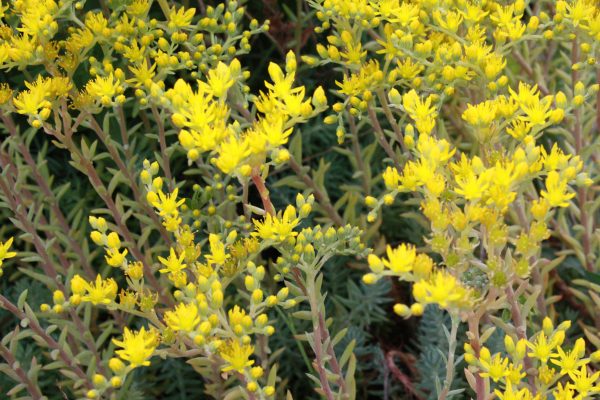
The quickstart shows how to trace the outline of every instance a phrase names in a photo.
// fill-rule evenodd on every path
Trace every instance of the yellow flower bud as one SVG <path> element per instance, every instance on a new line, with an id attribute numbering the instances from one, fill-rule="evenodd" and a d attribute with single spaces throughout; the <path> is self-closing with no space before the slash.
<path id="1" fill-rule="evenodd" d="M 256 382 L 252 382 L 252 381 L 247 383 L 246 388 L 249 392 L 254 392 L 258 390 L 258 386 Z"/>
<path id="2" fill-rule="evenodd" d="M 203 335 L 208 335 L 212 329 L 213 328 L 210 322 L 208 321 L 203 321 L 200 325 L 198 329 Z"/>
<path id="3" fill-rule="evenodd" d="M 561 91 L 559 91 L 555 96 L 555 102 L 557 107 L 560 108 L 564 108 L 568 105 L 566 95 Z"/>
<path id="4" fill-rule="evenodd" d="M 554 328 L 553 324 L 550 318 L 549 317 L 545 317 L 543 320 L 542 326 L 543 330 L 546 335 L 550 335 L 552 332 Z"/>
<path id="5" fill-rule="evenodd" d="M 413 303 L 410 308 L 412 315 L 417 316 L 422 316 L 424 312 L 424 306 L 420 303 Z"/>
<path id="6" fill-rule="evenodd" d="M 366 196 L 365 200 L 365 204 L 369 207 L 375 207 L 377 204 L 377 199 L 371 196 Z"/>
<path id="7" fill-rule="evenodd" d="M 489 362 L 491 359 L 491 354 L 488 348 L 484 346 L 480 350 L 480 356 L 479 358 L 483 361 Z"/>
<path id="8" fill-rule="evenodd" d="M 338 118 L 336 115 L 330 115 L 324 118 L 324 123 L 329 125 L 333 124 L 337 122 Z"/>
<path id="9" fill-rule="evenodd" d="M 157 194 L 154 192 L 148 192 L 146 196 L 146 200 L 151 204 L 158 202 L 159 199 Z"/>
<path id="10" fill-rule="evenodd" d="M 530 19 L 528 24 L 527 25 L 527 29 L 531 32 L 536 31 L 539 26 L 539 18 L 536 16 L 532 16 Z"/>
<path id="11" fill-rule="evenodd" d="M 375 274 L 371 273 L 367 273 L 362 278 L 364 283 L 368 285 L 373 284 L 377 281 L 377 277 Z"/>
<path id="12" fill-rule="evenodd" d="M 384 265 L 382 260 L 377 256 L 373 254 L 369 254 L 367 259 L 369 267 L 374 273 L 381 273 L 384 269 Z"/>
<path id="13" fill-rule="evenodd" d="M 527 342 L 525 339 L 521 339 L 517 342 L 515 354 L 516 358 L 520 360 L 524 358 L 526 353 L 527 347 Z"/>
<path id="14" fill-rule="evenodd" d="M 508 354 L 512 354 L 515 350 L 515 344 L 513 338 L 508 335 L 506 335 L 504 339 L 504 342 L 505 348 Z"/>
<path id="15" fill-rule="evenodd" d="M 111 358 L 108 365 L 112 372 L 116 374 L 120 374 L 125 368 L 125 366 L 123 362 L 118 358 Z"/>
<path id="16" fill-rule="evenodd" d="M 262 290 L 258 289 L 257 289 L 252 292 L 252 299 L 254 303 L 258 303 L 262 302 L 263 298 L 263 294 Z"/>
<path id="17" fill-rule="evenodd" d="M 102 386 L 106 384 L 106 379 L 103 375 L 99 374 L 94 374 L 92 381 L 95 386 Z"/>
<path id="18" fill-rule="evenodd" d="M 271 396 L 275 394 L 275 388 L 272 386 L 266 386 L 263 390 L 266 396 Z"/>
<path id="19" fill-rule="evenodd" d="M 122 379 L 119 377 L 116 376 L 111 378 L 110 383 L 113 388 L 118 388 L 122 386 Z"/>
<path id="20" fill-rule="evenodd" d="M 255 379 L 258 379 L 263 376 L 264 372 L 263 368 L 259 366 L 255 366 L 257 367 L 253 367 L 250 372 L 251 376 Z"/>
<path id="21" fill-rule="evenodd" d="M 388 96 L 388 98 L 391 104 L 398 105 L 402 104 L 402 98 L 398 90 L 394 88 L 393 88 L 389 91 Z"/>
<path id="22" fill-rule="evenodd" d="M 287 287 L 283 287 L 285 288 L 280 289 L 277 294 L 277 298 L 279 301 L 283 301 L 288 297 L 289 293 L 289 288 Z"/>
<path id="23" fill-rule="evenodd" d="M 53 292 L 53 302 L 56 304 L 63 304 L 65 301 L 65 297 L 63 292 L 59 290 L 57 290 Z"/>
<path id="24" fill-rule="evenodd" d="M 398 315 L 405 318 L 411 315 L 411 311 L 408 306 L 407 306 L 404 304 L 395 304 L 393 308 L 394 312 Z"/>
<path id="25" fill-rule="evenodd" d="M 559 123 L 564 119 L 565 113 L 563 109 L 559 108 L 552 110 L 550 117 L 551 122 L 555 123 Z"/>
<path id="26" fill-rule="evenodd" d="M 395 198 L 394 196 L 390 194 L 386 194 L 385 196 L 384 194 L 383 200 L 385 205 L 389 205 L 388 206 L 393 204 Z"/>
<path id="27" fill-rule="evenodd" d="M 470 354 L 466 353 L 468 354 L 464 354 L 464 358 L 465 362 L 469 365 L 476 365 L 477 363 L 477 359 L 474 354 Z"/>
<path id="28" fill-rule="evenodd" d="M 110 248 L 114 249 L 118 249 L 121 247 L 121 243 L 118 235 L 116 232 L 112 232 L 107 235 L 107 246 Z"/>
<path id="29" fill-rule="evenodd" d="M 213 291 L 211 299 L 211 305 L 216 308 L 220 308 L 223 303 L 224 296 L 222 291 L 220 290 L 216 290 L 218 291 Z"/>
<path id="30" fill-rule="evenodd" d="M 70 284 L 72 293 L 80 295 L 83 295 L 86 291 L 87 282 L 79 275 L 77 274 L 71 279 Z"/>
<path id="31" fill-rule="evenodd" d="M 317 108 L 327 106 L 327 99 L 324 91 L 322 87 L 318 86 L 315 90 L 313 94 L 312 101 L 313 106 Z"/>
<path id="32" fill-rule="evenodd" d="M 171 117 L 171 119 L 173 123 L 175 126 L 180 128 L 184 126 L 187 120 L 186 119 L 183 115 L 178 113 L 174 113 Z"/>

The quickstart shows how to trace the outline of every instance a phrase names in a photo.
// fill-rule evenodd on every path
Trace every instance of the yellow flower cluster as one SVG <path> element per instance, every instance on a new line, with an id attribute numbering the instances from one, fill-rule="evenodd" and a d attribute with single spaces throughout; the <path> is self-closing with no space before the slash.
<path id="1" fill-rule="evenodd" d="M 373 208 L 370 215 L 373 220 L 377 209 L 384 204 L 391 204 L 399 193 L 414 192 L 422 194 L 421 208 L 430 223 L 432 233 L 431 248 L 442 256 L 446 265 L 460 275 L 474 266 L 495 285 L 502 285 L 513 276 L 527 277 L 531 268 L 528 258 L 536 254 L 541 242 L 549 237 L 547 222 L 553 208 L 569 206 L 569 200 L 575 196 L 568 184 L 588 185 L 592 182 L 582 171 L 582 163 L 580 159 L 564 153 L 555 145 L 549 152 L 542 145 L 536 146 L 534 138 L 530 135 L 510 150 L 494 151 L 486 161 L 477 156 L 468 157 L 463 152 L 458 160 L 452 147 L 445 139 L 438 139 L 428 134 L 420 134 L 413 151 L 414 159 L 408 161 L 401 173 L 395 167 L 388 167 L 382 176 L 388 192 L 380 201 L 371 197 L 367 198 L 367 205 Z M 516 199 L 523 199 L 522 193 L 538 180 L 545 182 L 545 188 L 527 205 L 532 221 L 521 227 L 518 236 L 512 236 L 504 219 L 510 207 L 515 207 Z M 501 257 L 510 241 L 517 242 L 515 253 L 521 257 L 506 265 Z M 486 247 L 487 263 L 482 264 L 474 252 L 481 242 Z"/>
<path id="2" fill-rule="evenodd" d="M 52 114 L 68 103 L 80 111 L 97 112 L 106 107 L 120 106 L 130 98 L 137 98 L 142 107 L 166 106 L 164 78 L 176 72 L 184 72 L 195 78 L 204 77 L 209 84 L 211 95 L 224 100 L 227 90 L 234 82 L 243 82 L 250 74 L 241 72 L 238 64 L 237 74 L 231 76 L 224 62 L 249 51 L 251 36 L 269 29 L 267 23 L 261 27 L 254 19 L 250 24 L 250 30 L 243 31 L 241 21 L 244 16 L 244 7 L 235 0 L 206 9 L 206 15 L 202 18 L 196 17 L 194 8 L 170 7 L 163 1 L 159 1 L 165 20 L 149 17 L 151 2 L 147 0 L 138 0 L 115 7 L 110 17 L 98 11 L 81 12 L 83 2 L 56 2 L 52 0 L 26 0 L 15 3 L 1 28 L 0 39 L 0 69 L 25 68 L 44 64 L 48 76 L 38 76 L 36 80 L 25 82 L 27 90 L 19 92 L 11 103 L 7 97 L 13 95 L 8 85 L 3 85 L 1 105 L 28 116 L 31 126 L 40 129 Z M 67 24 L 67 36 L 57 35 L 59 24 Z M 91 55 L 98 46 L 104 58 L 98 59 Z M 77 85 L 72 78 L 77 70 L 78 74 Z M 81 85 L 81 75 L 85 79 Z"/>
<path id="3" fill-rule="evenodd" d="M 590 371 L 591 364 L 600 361 L 600 351 L 593 352 L 590 357 L 586 357 L 586 344 L 584 339 L 578 338 L 572 346 L 565 345 L 565 334 L 571 325 L 571 321 L 565 321 L 555 328 L 547 316 L 543 322 L 543 328 L 529 339 L 522 337 L 517 340 L 510 335 L 505 335 L 503 351 L 492 355 L 489 349 L 483 345 L 476 353 L 469 343 L 465 343 L 465 360 L 468 364 L 470 373 L 479 375 L 486 380 L 486 385 L 493 384 L 495 394 L 499 400 L 530 400 L 551 398 L 559 400 L 592 399 L 600 393 L 600 372 Z"/>
<path id="4" fill-rule="evenodd" d="M 372 272 L 363 276 L 363 281 L 367 284 L 372 284 L 382 277 L 387 276 L 393 276 L 405 281 L 414 283 L 412 291 L 415 302 L 409 307 L 403 304 L 396 304 L 393 309 L 398 315 L 407 318 L 413 315 L 418 316 L 422 315 L 426 305 L 435 304 L 444 309 L 454 311 L 467 309 L 472 306 L 475 299 L 475 294 L 446 269 L 438 267 L 429 256 L 422 254 L 417 254 L 416 248 L 411 245 L 402 244 L 396 248 L 387 245 L 386 258 L 381 258 L 373 254 L 368 255 L 368 265 Z"/>
<path id="5" fill-rule="evenodd" d="M 165 302 L 164 294 L 152 291 L 150 276 L 145 276 L 141 262 L 127 262 L 127 252 L 115 232 L 110 232 L 106 220 L 101 217 L 90 217 L 91 237 L 96 244 L 105 248 L 107 264 L 121 269 L 127 277 L 128 289 L 122 291 L 117 302 L 117 284 L 113 278 L 102 279 L 99 274 L 95 282 L 88 282 L 77 274 L 70 280 L 72 294 L 65 306 L 76 306 L 83 302 L 102 305 L 146 318 L 152 327 L 134 332 L 125 326 L 122 340 L 114 340 L 119 358 L 112 359 L 109 365 L 115 375 L 95 389 L 99 395 L 110 386 L 116 387 L 133 368 L 149 365 L 151 356 L 178 348 L 199 349 L 201 354 L 208 358 L 217 356 L 222 360 L 221 369 L 223 373 L 235 372 L 245 385 L 246 390 L 261 398 L 272 396 L 275 392 L 273 386 L 261 384 L 264 370 L 251 359 L 255 350 L 251 337 L 259 335 L 270 336 L 275 330 L 266 312 L 270 308 L 277 306 L 289 308 L 297 304 L 297 299 L 288 299 L 290 288 L 284 287 L 269 296 L 260 283 L 266 278 L 266 268 L 251 261 L 263 248 L 280 243 L 295 250 L 299 244 L 302 254 L 312 254 L 311 260 L 315 259 L 314 247 L 306 242 L 309 231 L 295 232 L 298 222 L 310 213 L 314 198 L 297 197 L 298 216 L 295 206 L 289 206 L 284 213 L 277 216 L 267 215 L 263 221 L 255 221 L 256 231 L 239 240 L 236 230 L 232 229 L 227 233 L 209 233 L 207 243 L 197 242 L 195 231 L 184 221 L 194 216 L 178 197 L 177 188 L 167 195 L 162 191 L 163 179 L 155 175 L 159 172 L 159 164 L 145 161 L 140 177 L 147 190 L 146 200 L 154 206 L 166 229 L 174 235 L 175 240 L 166 257 L 158 257 L 160 273 L 166 275 L 173 287 L 174 304 L 166 304 L 161 316 L 157 315 L 154 307 L 158 301 Z M 231 285 L 247 293 L 247 305 L 233 302 L 224 295 Z M 315 246 L 320 245 L 323 239 L 332 245 L 337 235 L 334 230 L 323 235 L 319 233 Z M 356 237 L 356 232 L 347 229 L 348 241 Z M 297 263 L 302 258 L 293 258 Z M 353 239 L 354 247 L 359 243 Z"/>
<path id="6" fill-rule="evenodd" d="M 255 97 L 253 101 L 260 115 L 244 130 L 238 121 L 229 121 L 230 109 L 225 101 L 228 92 L 236 82 L 243 81 L 240 63 L 234 59 L 228 66 L 220 62 L 214 70 L 209 71 L 207 83 L 199 81 L 197 92 L 185 81 L 179 80 L 165 94 L 173 111 L 172 120 L 177 127 L 183 128 L 179 133 L 179 141 L 186 151 L 190 163 L 198 160 L 202 153 L 211 152 L 215 155 L 211 160 L 223 173 L 236 175 L 242 179 L 253 174 L 265 165 L 267 154 L 277 164 L 287 161 L 290 157 L 289 152 L 281 147 L 286 144 L 295 124 L 301 123 L 321 112 L 327 107 L 324 91 L 320 87 L 316 89 L 312 99 L 305 99 L 305 90 L 303 86 L 293 87 L 296 69 L 296 59 L 291 51 L 287 56 L 285 74 L 277 64 L 271 63 L 268 68 L 269 74 L 272 82 L 266 82 L 267 92 Z M 253 118 L 250 114 L 246 114 L 247 119 Z M 238 107 L 248 107 L 240 103 Z"/>
<path id="7" fill-rule="evenodd" d="M 52 112 L 52 105 L 58 99 L 66 95 L 72 87 L 72 83 L 67 78 L 59 77 L 45 78 L 39 75 L 36 81 L 32 82 L 26 82 L 25 84 L 28 90 L 20 92 L 13 100 L 13 104 L 16 110 L 20 114 L 27 115 L 32 126 L 39 128 L 45 120 L 49 118 Z"/>
<path id="8" fill-rule="evenodd" d="M 582 49 L 587 55 L 593 51 L 592 45 L 598 35 L 600 15 L 597 6 L 588 0 L 558 1 L 553 21 L 544 11 L 539 16 L 531 15 L 524 0 L 506 3 L 497 1 L 475 2 L 453 0 L 404 2 L 388 0 L 347 2 L 328 0 L 314 0 L 310 2 L 322 24 L 318 31 L 334 28 L 327 38 L 328 45 L 318 44 L 317 51 L 322 60 L 306 55 L 304 60 L 313 65 L 332 62 L 348 68 L 340 93 L 346 95 L 355 115 L 366 110 L 360 99 L 370 102 L 372 92 L 380 95 L 383 88 L 398 86 L 427 89 L 449 96 L 470 83 L 482 83 L 492 93 L 507 85 L 506 56 L 521 42 L 542 38 L 546 40 L 577 33 L 582 41 Z M 575 63 L 576 68 L 595 64 L 595 59 L 591 54 L 586 63 Z M 363 40 L 365 34 L 372 38 L 374 46 L 365 46 Z M 374 61 L 379 54 L 385 56 L 385 64 L 381 66 Z M 561 113 L 556 113 L 552 118 L 557 119 Z M 345 108 L 340 106 L 336 111 L 340 112 Z"/>

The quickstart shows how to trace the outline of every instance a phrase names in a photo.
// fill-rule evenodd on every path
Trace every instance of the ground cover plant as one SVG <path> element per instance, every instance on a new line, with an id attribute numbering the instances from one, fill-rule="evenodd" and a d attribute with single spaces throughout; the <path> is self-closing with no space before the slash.
<path id="1" fill-rule="evenodd" d="M 593 0 L 352 0 L 173 1 L 169 0 L 0 0 L 0 357 L 0 395 L 8 399 L 422 399 L 579 400 L 600 398 L 600 65 L 600 4 Z"/>

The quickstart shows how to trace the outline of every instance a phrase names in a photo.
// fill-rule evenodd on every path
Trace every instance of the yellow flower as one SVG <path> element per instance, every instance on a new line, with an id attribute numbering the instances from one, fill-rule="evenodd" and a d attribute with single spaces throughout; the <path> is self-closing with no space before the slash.
<path id="1" fill-rule="evenodd" d="M 488 188 L 490 182 L 490 178 L 489 173 L 483 174 L 477 176 L 473 173 L 472 173 L 464 177 L 457 177 L 456 181 L 457 185 L 455 192 L 463 196 L 467 200 L 474 200 L 481 199 L 485 194 Z"/>
<path id="2" fill-rule="evenodd" d="M 215 165 L 222 171 L 227 174 L 231 173 L 238 167 L 239 167 L 243 160 L 250 155 L 250 151 L 249 142 L 246 140 L 233 137 L 229 137 L 229 139 L 220 145 L 218 151 L 218 156 L 215 160 Z"/>
<path id="3" fill-rule="evenodd" d="M 94 305 L 103 304 L 109 304 L 115 301 L 117 293 L 118 287 L 114 279 L 110 278 L 105 280 L 98 274 L 94 283 L 85 282 L 84 286 L 86 293 L 82 298 L 82 301 L 90 302 Z"/>
<path id="4" fill-rule="evenodd" d="M 90 12 L 86 14 L 85 23 L 86 27 L 90 29 L 95 35 L 100 36 L 107 36 L 110 34 L 110 30 L 108 27 L 108 21 L 104 17 L 101 12 L 95 12 L 97 13 Z"/>
<path id="5" fill-rule="evenodd" d="M 114 77 L 112 72 L 106 77 L 97 76 L 96 79 L 89 81 L 86 86 L 86 92 L 92 97 L 99 100 L 104 105 L 110 105 L 116 95 L 120 95 L 123 91 L 119 80 Z"/>
<path id="6" fill-rule="evenodd" d="M 174 248 L 170 248 L 170 256 L 166 259 L 159 256 L 158 259 L 166 268 L 160 269 L 159 272 L 164 273 L 176 273 L 188 267 L 184 262 L 185 254 L 183 253 L 178 257 L 176 253 Z"/>
<path id="7" fill-rule="evenodd" d="M 428 96 L 425 101 L 420 98 L 415 90 L 413 88 L 403 96 L 403 105 L 408 114 L 415 122 L 418 131 L 422 134 L 429 134 L 435 126 L 435 120 L 437 116 L 437 112 L 435 108 L 431 106 L 432 101 L 432 97 Z"/>
<path id="8" fill-rule="evenodd" d="M 553 351 L 557 345 L 556 340 L 551 340 L 549 341 L 544 332 L 540 332 L 535 341 L 536 342 L 527 342 L 527 346 L 532 351 L 527 353 L 529 357 L 539 359 L 542 363 L 546 363 L 549 359 L 549 358 L 554 357 L 556 353 L 553 353 Z"/>
<path id="9" fill-rule="evenodd" d="M 213 264 L 219 265 L 223 265 L 229 257 L 225 251 L 225 246 L 220 239 L 219 235 L 215 234 L 209 234 L 209 243 L 211 254 L 206 256 L 206 259 Z"/>
<path id="10" fill-rule="evenodd" d="M 550 117 L 552 113 L 550 110 L 551 103 L 550 98 L 546 98 L 540 101 L 529 102 L 531 104 L 522 104 L 521 108 L 526 115 L 520 118 L 527 122 L 532 126 L 540 125 L 544 125 Z"/>
<path id="11" fill-rule="evenodd" d="M 178 304 L 174 311 L 167 311 L 164 317 L 165 321 L 169 327 L 175 331 L 192 332 L 200 324 L 200 319 L 198 315 L 198 308 L 193 302 L 188 304 Z"/>
<path id="12" fill-rule="evenodd" d="M 292 91 L 292 87 L 294 79 L 294 74 L 284 74 L 280 66 L 275 63 L 271 62 L 268 67 L 268 72 L 271 79 L 273 83 L 265 82 L 265 86 L 278 98 L 284 98 Z M 264 112 L 263 109 L 259 111 Z"/>
<path id="13" fill-rule="evenodd" d="M 241 70 L 241 65 L 237 59 L 233 59 L 230 65 L 228 66 L 222 62 L 218 63 L 216 68 L 209 70 L 207 80 L 209 91 L 215 98 L 224 98 L 227 94 L 228 89 L 234 84 L 237 73 Z"/>
<path id="14" fill-rule="evenodd" d="M 0 242 L 0 268 L 2 265 L 4 260 L 6 259 L 16 257 L 17 253 L 12 251 L 8 251 L 13 242 L 13 237 L 11 237 L 5 242 L 4 243 Z"/>
<path id="15" fill-rule="evenodd" d="M 178 9 L 174 6 L 170 11 L 168 17 L 168 29 L 174 30 L 188 27 L 190 25 L 195 14 L 196 9 L 192 7 L 187 9 L 183 6 Z"/>
<path id="16" fill-rule="evenodd" d="M 534 396 L 526 387 L 516 391 L 514 390 L 511 382 L 507 380 L 505 390 L 501 391 L 497 389 L 494 392 L 498 397 L 499 400 L 539 400 L 539 396 Z"/>
<path id="17" fill-rule="evenodd" d="M 456 307 L 463 308 L 469 305 L 471 300 L 471 295 L 470 290 L 465 288 L 454 276 L 443 270 L 434 273 L 430 279 L 426 280 L 421 280 L 415 283 L 413 287 L 413 294 L 417 302 L 424 304 L 437 304 L 442 308 L 446 309 L 452 307 Z"/>
<path id="18" fill-rule="evenodd" d="M 250 328 L 253 322 L 251 317 L 246 314 L 245 310 L 241 309 L 237 304 L 233 308 L 228 311 L 229 323 L 235 334 L 240 335 L 244 334 L 244 329 Z"/>
<path id="19" fill-rule="evenodd" d="M 388 190 L 394 190 L 398 189 L 398 187 L 400 180 L 400 176 L 397 169 L 392 167 L 388 166 L 384 173 L 383 174 L 383 178 L 385 185 Z"/>
<path id="20" fill-rule="evenodd" d="M 436 168 L 441 165 L 445 164 L 455 153 L 456 149 L 452 148 L 449 142 L 444 139 L 438 139 L 433 136 L 422 134 L 418 137 L 417 147 L 417 151 L 421 160 L 427 162 L 428 166 Z"/>
<path id="21" fill-rule="evenodd" d="M 267 116 L 259 121 L 257 129 L 258 132 L 265 137 L 266 141 L 270 146 L 275 147 L 281 146 L 287 143 L 290 135 L 293 129 L 285 129 L 285 121 L 283 115 L 279 114 L 267 114 Z"/>
<path id="22" fill-rule="evenodd" d="M 516 364 L 511 363 L 508 369 L 508 373 L 506 377 L 507 380 L 516 385 L 518 385 L 521 380 L 526 376 L 526 374 L 522 369 L 522 365 L 518 364 L 514 365 Z"/>
<path id="23" fill-rule="evenodd" d="M 107 254 L 105 257 L 106 261 L 110 266 L 115 267 L 119 267 L 123 265 L 123 264 L 126 260 L 125 258 L 128 253 L 128 249 L 124 249 L 121 253 L 117 248 L 110 248 L 112 249 L 107 249 Z"/>
<path id="24" fill-rule="evenodd" d="M 289 205 L 284 212 L 282 216 L 274 216 L 267 214 L 262 222 L 254 220 L 256 231 L 252 234 L 266 240 L 274 240 L 282 242 L 288 239 L 288 238 L 298 236 L 294 229 L 300 222 L 296 215 L 296 209 L 291 205 Z"/>
<path id="25" fill-rule="evenodd" d="M 589 376 L 588 366 L 582 365 L 580 369 L 569 373 L 569 375 L 573 382 L 570 387 L 576 390 L 579 394 L 579 398 L 583 399 L 594 394 L 600 393 L 600 383 L 597 381 L 600 377 L 600 371 L 597 371 Z"/>
<path id="26" fill-rule="evenodd" d="M 541 196 L 548 201 L 551 207 L 569 207 L 569 200 L 575 197 L 575 193 L 568 193 L 568 183 L 566 179 L 560 177 L 559 173 L 551 170 L 546 178 L 546 190 L 541 190 Z"/>
<path id="27" fill-rule="evenodd" d="M 557 352 L 554 356 L 559 358 L 552 358 L 551 362 L 560 368 L 560 375 L 576 373 L 578 368 L 587 363 L 587 360 L 581 360 L 581 358 L 585 352 L 585 342 L 583 338 L 578 338 L 572 350 L 567 352 L 564 351 L 561 346 L 557 346 Z"/>
<path id="28" fill-rule="evenodd" d="M 158 200 L 153 202 L 152 205 L 159 210 L 159 215 L 163 217 L 175 217 L 179 214 L 178 207 L 181 206 L 185 201 L 185 199 L 177 200 L 178 188 L 175 188 L 171 194 L 166 195 L 162 190 L 158 191 Z"/>
<path id="29" fill-rule="evenodd" d="M 21 27 L 17 29 L 19 31 L 30 36 L 48 39 L 54 36 L 54 35 L 58 29 L 58 23 L 54 20 L 53 16 L 56 12 L 58 8 L 57 4 L 52 0 L 48 0 L 44 1 L 37 1 L 29 7 L 23 10 L 21 17 Z"/>
<path id="30" fill-rule="evenodd" d="M 155 76 L 156 64 L 153 64 L 149 67 L 146 59 L 145 58 L 139 63 L 134 66 L 129 66 L 129 70 L 130 70 L 134 77 L 127 80 L 127 83 L 133 84 L 134 87 L 139 88 L 144 86 L 148 88 L 152 87 L 152 80 Z"/>
<path id="31" fill-rule="evenodd" d="M 250 367 L 254 364 L 254 360 L 249 360 L 249 358 L 253 353 L 254 349 L 253 346 L 245 344 L 243 345 L 236 340 L 231 340 L 219 346 L 219 354 L 227 364 L 220 369 L 224 372 L 231 371 L 235 371 L 242 373 L 246 367 Z"/>
<path id="32" fill-rule="evenodd" d="M 73 294 L 82 295 L 86 292 L 87 283 L 80 275 L 76 274 L 77 275 L 74 275 L 70 282 L 71 290 Z"/>
<path id="33" fill-rule="evenodd" d="M 575 391 L 572 389 L 570 384 L 563 385 L 560 381 L 556 388 L 552 393 L 554 397 L 555 400 L 574 400 L 576 399 L 575 395 Z"/>
<path id="34" fill-rule="evenodd" d="M 555 142 L 549 154 L 544 147 L 540 148 L 545 171 L 546 170 L 549 171 L 558 170 L 562 170 L 566 168 L 571 158 L 571 154 L 566 154 L 560 149 Z"/>
<path id="35" fill-rule="evenodd" d="M 539 102 L 539 91 L 537 85 L 531 86 L 523 82 L 519 82 L 518 87 L 518 91 L 515 91 L 511 88 L 509 88 L 509 93 L 511 94 L 511 98 L 522 107 L 523 106 L 530 106 L 535 104 Z"/>
<path id="36" fill-rule="evenodd" d="M 596 14 L 598 9 L 594 5 L 594 3 L 588 0 L 577 0 L 575 1 L 571 1 L 566 4 L 566 11 L 567 9 L 566 17 L 572 21 L 575 27 L 579 26 L 583 22 L 589 21 L 590 16 Z"/>
<path id="37" fill-rule="evenodd" d="M 483 359 L 480 360 L 482 368 L 485 372 L 479 373 L 483 378 L 487 377 L 491 378 L 495 383 L 502 379 L 508 376 L 510 373 L 508 366 L 509 358 L 502 358 L 500 353 L 495 354 L 489 362 Z"/>
<path id="38" fill-rule="evenodd" d="M 138 17 L 142 17 L 147 14 L 150 8 L 150 2 L 147 0 L 134 0 L 129 4 L 127 5 L 126 10 L 129 15 Z"/>
<path id="39" fill-rule="evenodd" d="M 406 245 L 404 243 L 394 249 L 388 245 L 386 250 L 387 260 L 383 259 L 383 264 L 392 271 L 396 273 L 405 273 L 410 272 L 413 268 L 414 263 L 416 259 L 416 248 L 411 245 Z"/>
<path id="40" fill-rule="evenodd" d="M 495 102 L 491 101 L 487 101 L 474 105 L 468 103 L 467 108 L 463 113 L 461 117 L 471 125 L 477 127 L 487 127 L 495 120 L 496 116 L 496 106 Z"/>
<path id="41" fill-rule="evenodd" d="M 20 92 L 13 101 L 13 103 L 18 113 L 33 116 L 39 116 L 43 119 L 46 119 L 50 114 L 51 101 L 47 100 L 51 97 L 51 81 L 40 76 L 39 75 L 35 82 L 24 82 L 28 90 Z"/>
<path id="42" fill-rule="evenodd" d="M 121 359 L 129 362 L 131 367 L 134 368 L 141 366 L 146 366 L 150 365 L 149 359 L 153 354 L 158 344 L 159 340 L 158 333 L 153 330 L 146 331 L 143 326 L 140 331 L 135 332 L 131 331 L 127 327 L 124 329 L 123 340 L 121 341 L 113 339 L 114 344 L 122 348 L 122 350 L 117 350 L 116 353 Z"/>
<path id="43" fill-rule="evenodd" d="M 506 132 L 511 136 L 517 140 L 521 141 L 528 135 L 531 130 L 531 125 L 521 119 L 516 119 L 511 122 L 511 126 L 506 129 Z"/>

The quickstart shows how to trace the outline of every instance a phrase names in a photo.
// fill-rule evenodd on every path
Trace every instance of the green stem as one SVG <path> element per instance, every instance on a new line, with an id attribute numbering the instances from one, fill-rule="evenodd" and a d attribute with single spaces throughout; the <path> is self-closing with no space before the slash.
<path id="1" fill-rule="evenodd" d="M 294 323 L 293 324 L 293 319 L 288 318 L 283 311 L 278 307 L 274 307 L 278 313 L 282 318 L 291 332 L 294 338 L 297 334 Z M 297 346 L 300 353 L 308 369 L 309 373 L 313 373 L 315 372 L 303 346 L 297 340 L 296 342 Z"/>
<path id="2" fill-rule="evenodd" d="M 460 322 L 458 316 L 454 314 L 451 314 L 451 328 L 450 335 L 448 339 L 449 348 L 446 366 L 446 375 L 444 383 L 443 389 L 439 395 L 437 400 L 444 400 L 446 399 L 451 388 L 454 376 L 454 364 L 455 354 L 457 342 L 457 334 L 459 323 Z"/>
<path id="3" fill-rule="evenodd" d="M 325 339 L 322 335 L 322 328 L 320 325 L 321 303 L 316 288 L 315 282 L 317 277 L 315 271 L 311 271 L 307 273 L 306 282 L 306 291 L 311 311 L 313 326 L 313 348 L 315 355 L 314 365 L 317 370 L 323 394 L 327 400 L 334 400 L 335 398 L 328 379 L 327 372 L 325 367 L 326 363 L 326 352 L 323 346 Z"/>
<path id="4" fill-rule="evenodd" d="M 322 191 L 314 180 L 304 171 L 302 166 L 297 162 L 293 156 L 291 156 L 288 162 L 291 168 L 302 181 L 310 188 L 311 188 L 317 202 L 327 214 L 333 223 L 338 226 L 343 226 L 344 222 L 342 218 L 331 202 L 326 192 Z"/>
<path id="5" fill-rule="evenodd" d="M 397 170 L 401 170 L 400 163 L 397 156 L 385 136 L 385 134 L 379 122 L 373 106 L 369 105 L 367 109 L 369 117 L 371 121 L 377 139 L 380 144 L 388 156 L 393 162 Z"/>

